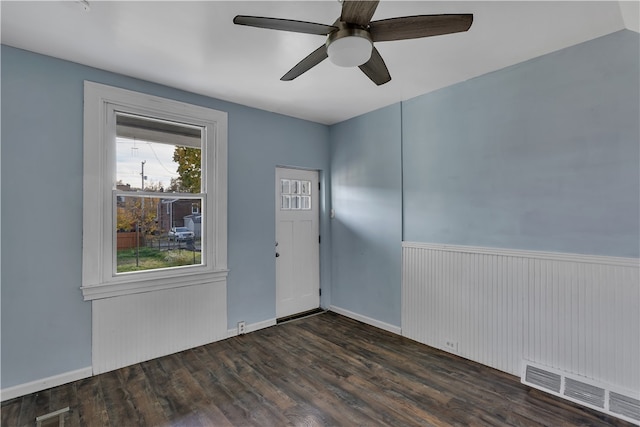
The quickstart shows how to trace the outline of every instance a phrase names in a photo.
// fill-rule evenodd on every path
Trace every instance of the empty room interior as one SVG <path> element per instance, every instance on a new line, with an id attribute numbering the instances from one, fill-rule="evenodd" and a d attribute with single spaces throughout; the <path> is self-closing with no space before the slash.
<path id="1" fill-rule="evenodd" d="M 640 425 L 640 1 L 92 1 L 0 1 L 1 20 L 1 330 L 0 389 L 2 426 L 43 425 L 116 426 L 447 425 Z"/>

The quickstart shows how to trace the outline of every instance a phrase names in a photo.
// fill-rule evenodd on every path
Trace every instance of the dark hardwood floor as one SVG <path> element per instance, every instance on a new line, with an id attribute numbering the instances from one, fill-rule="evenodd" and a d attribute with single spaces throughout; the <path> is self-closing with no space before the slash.
<path id="1" fill-rule="evenodd" d="M 518 378 L 332 313 L 327 313 L 294 321 L 121 369 L 2 403 L 2 426 L 34 426 L 36 416 L 70 406 L 63 422 L 65 426 L 379 426 L 465 426 L 626 426 L 630 424 L 520 385 Z"/>

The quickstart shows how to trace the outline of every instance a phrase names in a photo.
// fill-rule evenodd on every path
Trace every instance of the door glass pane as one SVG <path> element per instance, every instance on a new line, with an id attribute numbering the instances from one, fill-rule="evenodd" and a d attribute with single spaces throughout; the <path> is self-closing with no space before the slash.
<path id="1" fill-rule="evenodd" d="M 281 192 L 283 195 L 290 194 L 291 192 L 291 185 L 290 180 L 286 179 L 281 179 Z"/>
<path id="2" fill-rule="evenodd" d="M 281 209 L 283 210 L 287 210 L 291 209 L 291 196 L 287 195 L 282 195 L 281 198 Z"/>
<path id="3" fill-rule="evenodd" d="M 295 194 L 299 194 L 301 193 L 300 188 L 300 181 L 296 180 L 294 181 L 292 181 L 292 193 Z"/>
<path id="4" fill-rule="evenodd" d="M 295 210 L 300 209 L 300 196 L 291 196 L 291 209 Z"/>
<path id="5" fill-rule="evenodd" d="M 310 210 L 311 208 L 311 197 L 309 196 L 301 196 L 301 209 L 306 210 Z"/>
<path id="6" fill-rule="evenodd" d="M 300 185 L 301 189 L 300 194 L 307 195 L 311 195 L 311 182 L 309 181 L 300 181 Z"/>

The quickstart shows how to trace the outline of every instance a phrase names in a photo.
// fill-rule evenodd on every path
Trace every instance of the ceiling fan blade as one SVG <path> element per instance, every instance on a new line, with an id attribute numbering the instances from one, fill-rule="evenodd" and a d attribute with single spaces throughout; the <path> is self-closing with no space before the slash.
<path id="1" fill-rule="evenodd" d="M 380 0 L 343 0 L 341 16 L 340 20 L 346 22 L 363 26 L 367 26 L 371 20 Z"/>
<path id="2" fill-rule="evenodd" d="M 359 66 L 360 69 L 378 86 L 386 83 L 390 81 L 391 77 L 384 61 L 378 51 L 374 46 L 373 48 L 371 56 L 368 62 Z"/>
<path id="3" fill-rule="evenodd" d="M 473 21 L 473 14 L 443 14 L 441 15 L 422 15 L 393 18 L 376 21 L 370 23 L 370 34 L 374 42 L 383 41 L 389 41 L 410 39 L 441 35 L 467 31 L 470 27 Z"/>
<path id="4" fill-rule="evenodd" d="M 290 81 L 296 78 L 321 62 L 328 57 L 326 44 L 324 44 L 310 54 L 297 64 L 283 76 L 280 80 L 285 81 Z"/>
<path id="5" fill-rule="evenodd" d="M 233 20 L 234 24 L 270 29 L 302 33 L 321 35 L 327 35 L 338 28 L 334 26 L 302 21 L 274 18 L 238 15 Z"/>

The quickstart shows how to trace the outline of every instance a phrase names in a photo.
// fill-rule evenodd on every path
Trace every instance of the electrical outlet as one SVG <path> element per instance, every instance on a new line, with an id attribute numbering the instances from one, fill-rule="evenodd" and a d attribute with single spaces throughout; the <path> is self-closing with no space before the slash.
<path id="1" fill-rule="evenodd" d="M 458 353 L 458 342 L 453 340 L 446 340 L 445 343 L 445 349 L 453 353 Z"/>
<path id="2" fill-rule="evenodd" d="M 239 321 L 237 325 L 237 329 L 238 335 L 242 335 L 246 333 L 246 326 L 245 321 Z"/>

